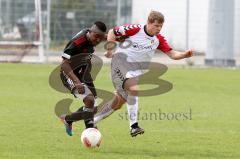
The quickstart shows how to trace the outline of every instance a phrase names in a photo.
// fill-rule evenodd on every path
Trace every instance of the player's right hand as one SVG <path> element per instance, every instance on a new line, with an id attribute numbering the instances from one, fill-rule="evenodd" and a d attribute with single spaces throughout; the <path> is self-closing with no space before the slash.
<path id="1" fill-rule="evenodd" d="M 108 50 L 110 51 L 108 51 L 104 53 L 105 57 L 110 58 L 112 58 L 112 51 Z"/>
<path id="2" fill-rule="evenodd" d="M 76 84 L 75 87 L 77 90 L 79 94 L 84 94 L 85 93 L 85 89 L 83 84 Z"/>

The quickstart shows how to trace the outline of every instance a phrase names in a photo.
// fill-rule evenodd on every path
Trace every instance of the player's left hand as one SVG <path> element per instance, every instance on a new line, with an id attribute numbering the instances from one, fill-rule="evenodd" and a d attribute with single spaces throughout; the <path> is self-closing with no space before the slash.
<path id="1" fill-rule="evenodd" d="M 193 51 L 191 50 L 189 50 L 185 52 L 185 58 L 188 58 L 193 56 Z"/>

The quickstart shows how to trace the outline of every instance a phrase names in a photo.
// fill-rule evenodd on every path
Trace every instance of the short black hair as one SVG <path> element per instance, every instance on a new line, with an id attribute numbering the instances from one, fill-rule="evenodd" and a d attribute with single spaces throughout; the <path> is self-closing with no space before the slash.
<path id="1" fill-rule="evenodd" d="M 107 31 L 107 27 L 106 26 L 103 22 L 99 21 L 97 21 L 94 23 L 101 31 L 106 32 Z"/>

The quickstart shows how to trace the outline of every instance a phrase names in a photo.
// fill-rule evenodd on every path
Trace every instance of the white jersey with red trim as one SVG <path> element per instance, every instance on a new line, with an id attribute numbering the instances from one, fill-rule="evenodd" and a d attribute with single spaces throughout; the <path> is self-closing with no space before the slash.
<path id="1" fill-rule="evenodd" d="M 158 49 L 165 53 L 166 53 L 171 50 L 171 48 L 161 34 L 159 34 L 156 36 L 150 36 L 146 31 L 146 25 L 136 24 L 129 24 L 131 25 L 127 25 L 116 27 L 113 29 L 114 33 L 119 41 L 124 40 L 124 42 L 119 44 L 116 50 L 116 53 L 123 53 L 127 55 L 127 58 L 129 62 L 133 62 L 150 61 L 154 54 L 157 48 Z"/>

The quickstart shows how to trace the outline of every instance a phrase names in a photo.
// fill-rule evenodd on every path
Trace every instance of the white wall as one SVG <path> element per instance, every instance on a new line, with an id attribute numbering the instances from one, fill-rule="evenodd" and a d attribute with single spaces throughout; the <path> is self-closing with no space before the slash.
<path id="1" fill-rule="evenodd" d="M 157 10 L 161 12 L 165 15 L 165 22 L 164 27 L 161 33 L 164 35 L 173 48 L 180 49 L 185 49 L 186 43 L 186 4 L 187 0 L 133 0 L 132 17 L 132 23 L 145 23 L 148 15 L 151 10 Z M 205 53 L 207 48 L 207 40 L 208 20 L 208 16 L 209 0 L 203 0 L 199 1 L 195 0 L 190 0 L 190 6 L 189 29 L 189 47 L 197 51 Z M 240 0 L 235 0 L 235 35 L 235 53 L 240 54 Z"/>
<path id="2" fill-rule="evenodd" d="M 235 0 L 235 25 L 234 32 L 235 30 L 234 38 L 235 36 L 234 43 L 234 49 L 235 55 L 240 55 L 240 0 Z"/>
<path id="3" fill-rule="evenodd" d="M 202 0 L 198 1 L 194 0 L 190 0 L 190 9 L 189 14 L 190 12 L 189 29 L 189 47 L 201 52 L 206 52 L 207 44 L 207 37 L 208 19 L 208 6 L 209 8 L 208 1 L 210 0 Z"/>
<path id="4" fill-rule="evenodd" d="M 146 23 L 147 17 L 150 11 L 153 10 L 157 10 L 161 12 L 165 15 L 165 23 L 162 32 L 161 32 L 169 42 L 172 46 L 173 48 L 177 48 L 184 49 L 185 47 L 185 32 L 186 24 L 185 26 L 186 16 L 186 9 L 185 0 L 146 0 L 133 0 L 132 18 L 132 22 L 135 23 Z"/>
<path id="5" fill-rule="evenodd" d="M 186 47 L 186 0 L 133 0 L 132 19 L 132 23 L 145 23 L 149 12 L 152 10 L 157 10 L 161 12 L 165 15 L 165 23 L 163 28 L 162 33 L 166 38 L 172 46 L 173 48 L 180 49 L 185 49 Z M 208 0 L 204 0 L 198 1 L 194 0 L 190 0 L 190 6 L 189 29 L 189 48 L 202 52 L 205 52 L 206 48 L 207 30 L 208 2 Z"/>

